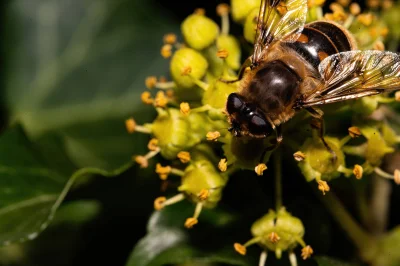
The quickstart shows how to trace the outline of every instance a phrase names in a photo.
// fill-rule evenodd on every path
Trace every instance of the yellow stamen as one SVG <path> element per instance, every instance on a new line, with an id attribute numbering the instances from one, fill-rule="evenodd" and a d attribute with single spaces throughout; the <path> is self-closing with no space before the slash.
<path id="1" fill-rule="evenodd" d="M 310 257 L 311 257 L 312 253 L 313 255 L 313 250 L 310 245 L 305 246 L 307 247 L 302 248 L 301 256 L 303 259 L 304 260 L 305 260 Z"/>
<path id="2" fill-rule="evenodd" d="M 385 27 L 380 30 L 380 34 L 382 37 L 386 37 L 389 32 L 389 29 L 386 27 Z"/>
<path id="3" fill-rule="evenodd" d="M 209 196 L 209 190 L 207 189 L 203 189 L 199 192 L 198 197 L 199 199 L 203 201 L 207 199 Z"/>
<path id="4" fill-rule="evenodd" d="M 205 9 L 203 8 L 196 8 L 194 12 L 194 14 L 200 15 L 204 16 L 205 14 Z"/>
<path id="5" fill-rule="evenodd" d="M 395 100 L 400 102 L 400 91 L 397 91 L 395 94 Z"/>
<path id="6" fill-rule="evenodd" d="M 276 232 L 271 232 L 268 237 L 268 238 L 270 241 L 271 242 L 275 244 L 276 243 L 280 240 L 280 238 Z"/>
<path id="7" fill-rule="evenodd" d="M 189 103 L 186 102 L 182 102 L 180 105 L 180 112 L 185 115 L 188 115 L 190 112 L 190 107 Z"/>
<path id="8" fill-rule="evenodd" d="M 343 5 L 342 7 L 340 4 L 336 3 L 331 3 L 329 7 L 333 12 L 333 13 L 337 12 L 341 12 L 344 13 Z"/>
<path id="9" fill-rule="evenodd" d="M 234 247 L 235 251 L 242 255 L 246 255 L 247 250 L 246 247 L 241 244 L 238 243 L 234 243 Z"/>
<path id="10" fill-rule="evenodd" d="M 164 92 L 162 91 L 158 91 L 155 98 L 155 102 L 154 103 L 156 107 L 160 107 L 165 108 L 168 103 L 168 98 L 166 97 Z"/>
<path id="11" fill-rule="evenodd" d="M 301 162 L 299 161 L 303 161 L 306 157 L 306 156 L 303 152 L 299 151 L 297 151 L 297 152 L 293 154 L 295 160 Z"/>
<path id="12" fill-rule="evenodd" d="M 393 1 L 391 0 L 383 0 L 382 5 L 383 9 L 387 10 L 388 9 L 392 7 L 393 5 Z"/>
<path id="13" fill-rule="evenodd" d="M 308 2 L 307 3 L 309 8 L 316 6 L 322 6 L 325 2 L 325 0 L 308 0 Z"/>
<path id="14" fill-rule="evenodd" d="M 350 0 L 337 0 L 337 3 L 344 7 L 348 6 L 350 2 Z"/>
<path id="15" fill-rule="evenodd" d="M 156 165 L 156 169 L 155 171 L 159 176 L 161 180 L 166 180 L 168 176 L 171 172 L 171 167 L 169 166 L 162 167 L 160 163 L 157 163 Z"/>
<path id="16" fill-rule="evenodd" d="M 379 40 L 378 39 L 375 43 L 374 41 L 373 48 L 375 50 L 383 51 L 385 50 L 385 46 L 383 42 Z"/>
<path id="17" fill-rule="evenodd" d="M 148 148 L 149 150 L 154 151 L 158 149 L 159 148 L 158 145 L 158 140 L 159 139 L 153 138 L 149 141 L 148 146 Z"/>
<path id="18" fill-rule="evenodd" d="M 148 89 L 152 89 L 155 88 L 157 82 L 157 78 L 154 76 L 150 76 L 146 78 L 145 83 L 145 84 Z"/>
<path id="19" fill-rule="evenodd" d="M 171 99 L 172 98 L 174 97 L 174 91 L 171 89 L 167 90 L 166 93 L 167 97 Z"/>
<path id="20" fill-rule="evenodd" d="M 361 136 L 361 132 L 359 128 L 354 126 L 353 127 L 349 127 L 348 130 L 348 132 L 351 137 L 351 138 L 355 138 Z"/>
<path id="21" fill-rule="evenodd" d="M 218 166 L 218 167 L 221 172 L 225 172 L 227 169 L 227 159 L 223 158 L 219 161 Z"/>
<path id="22" fill-rule="evenodd" d="M 148 104 L 152 104 L 154 100 L 153 99 L 151 96 L 150 92 L 146 91 L 141 94 L 141 99 L 143 103 Z"/>
<path id="23" fill-rule="evenodd" d="M 217 141 L 217 139 L 222 135 L 217 131 L 213 131 L 215 132 L 208 132 L 206 135 L 207 140 L 212 141 Z"/>
<path id="24" fill-rule="evenodd" d="M 134 133 L 135 131 L 136 123 L 134 119 L 132 118 L 128 118 L 130 119 L 125 120 L 125 123 L 126 129 L 128 133 Z"/>
<path id="25" fill-rule="evenodd" d="M 326 181 L 320 180 L 317 181 L 318 185 L 318 188 L 321 192 L 322 190 L 323 195 L 325 195 L 325 191 L 326 192 L 330 191 L 330 188 Z"/>
<path id="26" fill-rule="evenodd" d="M 183 68 L 181 74 L 182 76 L 186 76 L 190 74 L 192 70 L 193 69 L 189 66 L 187 66 Z"/>
<path id="27" fill-rule="evenodd" d="M 361 23 L 366 26 L 370 26 L 373 20 L 373 15 L 371 13 L 367 13 L 365 14 L 361 14 L 357 16 L 357 20 Z"/>
<path id="28" fill-rule="evenodd" d="M 380 4 L 380 1 L 378 0 L 368 0 L 367 2 L 367 6 L 370 8 L 378 8 Z"/>
<path id="29" fill-rule="evenodd" d="M 170 44 L 167 44 L 163 45 L 161 49 L 161 53 L 162 57 L 167 58 L 171 57 L 172 53 L 172 45 Z"/>
<path id="30" fill-rule="evenodd" d="M 220 4 L 218 4 L 216 9 L 216 13 L 220 16 L 227 15 L 229 13 L 229 9 L 230 9 L 228 4 L 224 3 Z"/>
<path id="31" fill-rule="evenodd" d="M 363 167 L 360 165 L 357 164 L 354 166 L 353 173 L 357 179 L 361 179 L 363 175 Z"/>
<path id="32" fill-rule="evenodd" d="M 398 185 L 400 185 L 400 171 L 399 169 L 395 169 L 394 174 L 394 182 Z"/>
<path id="33" fill-rule="evenodd" d="M 185 222 L 184 226 L 189 229 L 191 228 L 198 223 L 198 219 L 191 217 L 189 218 L 187 218 Z"/>
<path id="34" fill-rule="evenodd" d="M 361 9 L 358 3 L 352 3 L 349 8 L 350 9 L 350 13 L 355 16 L 359 15 L 361 11 Z"/>
<path id="35" fill-rule="evenodd" d="M 163 39 L 164 43 L 169 44 L 175 44 L 177 40 L 177 36 L 176 35 L 172 33 L 167 33 L 169 34 L 164 35 Z"/>
<path id="36" fill-rule="evenodd" d="M 263 163 L 258 164 L 255 168 L 255 172 L 260 176 L 264 174 L 263 173 L 267 168 L 267 166 Z"/>
<path id="37" fill-rule="evenodd" d="M 227 58 L 229 54 L 227 50 L 225 49 L 221 49 L 217 51 L 217 57 L 223 59 Z"/>
<path id="38" fill-rule="evenodd" d="M 141 168 L 147 168 L 148 166 L 148 159 L 144 156 L 137 156 L 135 157 L 134 158 L 135 162 L 139 164 Z"/>
<path id="39" fill-rule="evenodd" d="M 157 210 L 161 210 L 164 206 L 164 202 L 165 204 L 166 198 L 164 197 L 159 197 L 155 199 L 154 204 L 154 209 Z"/>
<path id="40" fill-rule="evenodd" d="M 184 163 L 188 163 L 191 159 L 190 153 L 186 151 L 182 151 L 178 153 L 177 156 L 183 164 Z"/>

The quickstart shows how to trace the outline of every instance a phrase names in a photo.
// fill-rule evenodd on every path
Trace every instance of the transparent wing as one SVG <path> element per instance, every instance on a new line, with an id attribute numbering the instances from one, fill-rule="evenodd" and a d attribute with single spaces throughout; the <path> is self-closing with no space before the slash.
<path id="1" fill-rule="evenodd" d="M 319 66 L 319 71 L 323 81 L 322 85 L 303 99 L 302 106 L 306 107 L 358 98 L 370 95 L 373 95 L 393 90 L 400 89 L 400 55 L 386 51 L 348 51 L 329 56 L 322 61 Z"/>
<path id="2" fill-rule="evenodd" d="M 298 39 L 304 27 L 307 14 L 307 0 L 261 0 L 261 4 L 257 21 L 257 25 L 254 46 L 254 51 L 252 57 L 252 65 L 257 65 L 263 57 L 272 42 L 277 41 L 293 42 Z"/>

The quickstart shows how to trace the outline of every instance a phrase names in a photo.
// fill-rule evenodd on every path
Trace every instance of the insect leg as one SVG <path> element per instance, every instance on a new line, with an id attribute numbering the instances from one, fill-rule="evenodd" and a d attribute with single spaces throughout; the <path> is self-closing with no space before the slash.
<path id="1" fill-rule="evenodd" d="M 309 108 L 305 108 L 311 115 L 313 117 L 316 119 L 317 123 L 318 124 L 314 125 L 317 130 L 318 128 L 319 136 L 319 137 L 328 151 L 331 153 L 333 162 L 336 162 L 337 158 L 337 155 L 324 139 L 324 121 L 323 116 L 324 114 L 322 110 L 318 108 L 314 107 L 307 107 Z"/>

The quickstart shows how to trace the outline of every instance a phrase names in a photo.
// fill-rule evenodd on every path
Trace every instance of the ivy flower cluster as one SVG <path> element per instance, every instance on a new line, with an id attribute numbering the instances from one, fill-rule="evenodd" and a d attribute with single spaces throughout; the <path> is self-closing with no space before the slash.
<path id="1" fill-rule="evenodd" d="M 200 215 L 203 209 L 214 208 L 222 198 L 223 192 L 231 174 L 240 169 L 249 169 L 260 175 L 269 170 L 266 163 L 259 163 L 258 160 L 263 150 L 258 148 L 270 140 L 255 144 L 233 138 L 229 131 L 225 107 L 228 94 L 238 91 L 238 84 L 223 82 L 236 78 L 241 65 L 242 49 L 238 38 L 230 34 L 230 19 L 243 26 L 243 36 L 250 44 L 254 41 L 256 21 L 260 4 L 260 0 L 232 0 L 231 5 L 221 4 L 217 6 L 216 11 L 221 20 L 219 24 L 206 16 L 204 9 L 197 9 L 184 20 L 181 25 L 182 40 L 174 33 L 165 34 L 160 51 L 161 56 L 170 62 L 170 78 L 150 76 L 145 81 L 146 89 L 141 96 L 143 104 L 152 105 L 158 113 L 154 122 L 138 125 L 133 118 L 128 118 L 125 123 L 128 133 L 142 133 L 150 135 L 147 154 L 133 156 L 133 160 L 144 169 L 150 166 L 149 161 L 160 155 L 170 163 L 166 166 L 157 162 L 154 170 L 163 181 L 172 178 L 180 178 L 180 185 L 175 196 L 168 198 L 162 196 L 155 199 L 154 208 L 158 210 L 183 200 L 193 201 L 193 215 L 181 223 L 187 228 L 192 228 L 201 220 Z M 380 169 L 384 155 L 393 152 L 400 141 L 400 137 L 385 119 L 374 120 L 369 117 L 378 112 L 385 114 L 380 108 L 381 104 L 391 103 L 400 100 L 400 93 L 393 96 L 381 95 L 361 99 L 349 104 L 354 114 L 354 125 L 343 132 L 342 138 L 327 135 L 326 140 L 337 156 L 337 160 L 332 161 L 331 156 L 316 134 L 306 140 L 293 151 L 293 162 L 297 163 L 306 181 L 311 182 L 324 194 L 330 191 L 329 181 L 340 177 L 361 179 L 373 172 L 400 185 L 400 170 L 395 170 L 392 174 Z M 338 0 L 329 6 L 331 12 L 323 14 L 322 9 L 325 0 L 309 0 L 307 21 L 330 20 L 342 25 L 353 33 L 360 49 L 370 49 L 385 50 L 384 42 L 389 32 L 388 27 L 373 10 L 390 8 L 393 3 L 389 0 L 380 1 L 374 0 L 368 1 L 368 9 L 363 12 L 357 3 L 352 3 L 348 0 Z M 313 249 L 303 241 L 305 229 L 300 219 L 293 216 L 282 206 L 275 210 L 271 210 L 255 222 L 250 230 L 253 238 L 244 244 L 235 243 L 234 248 L 240 255 L 245 255 L 247 247 L 257 243 L 262 249 L 260 260 L 261 265 L 267 260 L 267 251 L 273 251 L 278 259 L 287 250 L 291 264 L 296 265 L 295 247 L 302 246 L 301 257 L 307 260 L 313 253 Z M 346 155 L 359 157 L 360 163 L 350 166 L 346 165 Z M 267 161 L 273 152 L 269 152 L 265 157 Z"/>

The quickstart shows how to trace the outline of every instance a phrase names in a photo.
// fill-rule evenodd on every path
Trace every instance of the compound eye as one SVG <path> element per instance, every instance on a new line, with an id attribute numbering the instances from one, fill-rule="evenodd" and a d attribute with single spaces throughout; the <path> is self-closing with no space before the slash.
<path id="1" fill-rule="evenodd" d="M 248 124 L 249 130 L 253 135 L 268 135 L 272 129 L 270 125 L 265 119 L 260 116 L 254 114 Z"/>
<path id="2" fill-rule="evenodd" d="M 227 110 L 229 114 L 236 113 L 234 112 L 239 112 L 242 108 L 244 104 L 244 103 L 236 93 L 232 93 L 228 96 L 227 103 Z"/>

